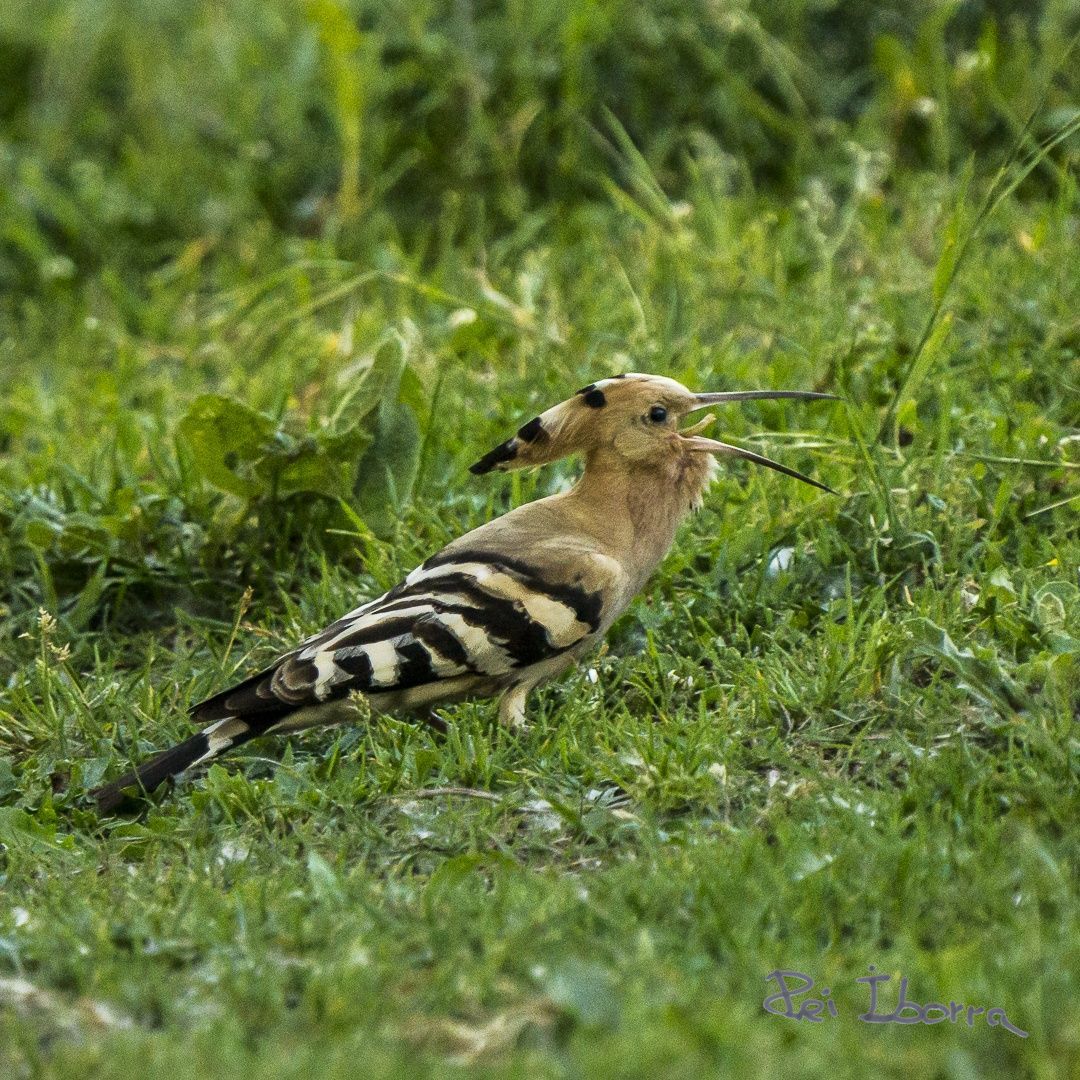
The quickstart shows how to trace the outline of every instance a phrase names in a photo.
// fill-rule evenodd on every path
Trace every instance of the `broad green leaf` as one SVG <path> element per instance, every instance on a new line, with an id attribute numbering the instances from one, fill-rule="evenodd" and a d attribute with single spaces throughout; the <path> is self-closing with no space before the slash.
<path id="1" fill-rule="evenodd" d="M 0 799 L 3 799 L 19 789 L 19 783 L 14 774 L 11 763 L 5 758 L 0 758 Z"/>
<path id="2" fill-rule="evenodd" d="M 420 428 L 414 408 L 405 402 L 407 397 L 415 401 L 418 396 L 418 381 L 406 365 L 416 331 L 407 326 L 405 335 L 396 334 L 378 349 L 371 374 L 382 388 L 382 398 L 375 413 L 372 431 L 373 440 L 360 462 L 356 480 L 355 492 L 357 509 L 376 535 L 386 535 L 392 526 L 397 511 L 411 496 L 417 473 L 422 442 Z"/>
<path id="3" fill-rule="evenodd" d="M 215 487 L 243 498 L 251 498 L 266 491 L 266 485 L 255 472 L 254 465 L 263 454 L 268 440 L 273 436 L 274 424 L 270 418 L 233 399 L 219 395 L 207 394 L 195 400 L 177 426 L 177 439 L 187 450 L 200 474 Z"/>
<path id="4" fill-rule="evenodd" d="M 971 649 L 960 649 L 945 630 L 927 618 L 917 618 L 911 621 L 922 651 L 937 658 L 957 676 L 959 685 L 978 700 L 992 707 L 1007 719 L 1027 708 L 1029 704 L 1023 690 L 1003 668 L 1001 658 L 991 649 L 980 649 L 980 656 Z"/>

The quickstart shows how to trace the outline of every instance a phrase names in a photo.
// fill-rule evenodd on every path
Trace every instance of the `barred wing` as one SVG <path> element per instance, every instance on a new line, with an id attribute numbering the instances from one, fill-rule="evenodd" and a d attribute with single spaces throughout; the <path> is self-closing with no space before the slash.
<path id="1" fill-rule="evenodd" d="M 192 716 L 206 723 L 230 717 L 259 720 L 262 728 L 295 710 L 341 698 L 353 690 L 374 694 L 398 692 L 446 680 L 473 677 L 478 681 L 506 676 L 566 651 L 600 628 L 602 591 L 550 580 L 522 560 L 476 551 L 457 551 L 433 556 L 386 594 L 361 606 L 306 641 L 265 670 L 193 707 Z"/>

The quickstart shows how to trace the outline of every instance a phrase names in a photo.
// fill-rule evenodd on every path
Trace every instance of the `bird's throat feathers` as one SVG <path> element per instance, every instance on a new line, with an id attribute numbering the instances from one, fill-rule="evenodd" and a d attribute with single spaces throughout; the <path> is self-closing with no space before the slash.
<path id="1" fill-rule="evenodd" d="M 566 496 L 587 515 L 589 531 L 638 562 L 655 566 L 671 546 L 679 524 L 689 513 L 700 508 L 706 491 L 718 472 L 718 464 L 711 454 L 692 452 L 674 453 L 660 461 L 633 465 L 617 455 L 603 451 L 596 451 L 587 457 L 585 470 L 577 485 Z"/>
<path id="2" fill-rule="evenodd" d="M 714 455 L 708 453 L 692 452 L 684 452 L 677 457 L 673 464 L 674 477 L 672 482 L 677 494 L 680 505 L 685 505 L 687 509 L 682 511 L 683 516 L 687 511 L 696 511 L 701 508 L 706 491 L 718 475 L 720 466 Z"/>

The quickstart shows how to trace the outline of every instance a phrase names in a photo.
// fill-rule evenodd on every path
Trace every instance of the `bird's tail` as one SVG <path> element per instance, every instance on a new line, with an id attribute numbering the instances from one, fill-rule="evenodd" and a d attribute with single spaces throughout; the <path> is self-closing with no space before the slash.
<path id="1" fill-rule="evenodd" d="M 182 773 L 192 766 L 215 758 L 229 749 L 256 737 L 264 732 L 264 726 L 255 725 L 237 717 L 227 717 L 212 724 L 193 736 L 158 754 L 118 779 L 91 791 L 89 796 L 96 801 L 98 813 L 111 814 L 126 801 L 129 789 L 135 789 L 148 794 L 168 779 Z"/>

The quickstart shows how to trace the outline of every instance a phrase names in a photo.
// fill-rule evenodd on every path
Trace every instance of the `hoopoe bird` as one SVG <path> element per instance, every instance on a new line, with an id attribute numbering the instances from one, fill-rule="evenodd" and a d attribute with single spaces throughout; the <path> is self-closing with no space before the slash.
<path id="1" fill-rule="evenodd" d="M 680 418 L 711 405 L 756 399 L 836 400 L 832 395 L 798 391 L 693 392 L 669 377 L 632 373 L 597 381 L 532 419 L 470 467 L 474 475 L 540 466 L 574 454 L 584 455 L 584 473 L 571 489 L 519 506 L 448 543 L 381 596 L 368 600 L 256 673 L 190 708 L 202 730 L 91 794 L 101 812 L 113 812 L 132 788 L 149 792 L 168 779 L 255 738 L 359 718 L 355 692 L 376 711 L 422 710 L 471 696 L 499 696 L 498 721 L 510 727 L 524 726 L 527 695 L 596 645 L 645 584 L 672 545 L 680 522 L 701 504 L 721 456 L 743 458 L 831 492 L 825 485 L 759 454 L 700 435 L 714 415 L 680 431 Z"/>

